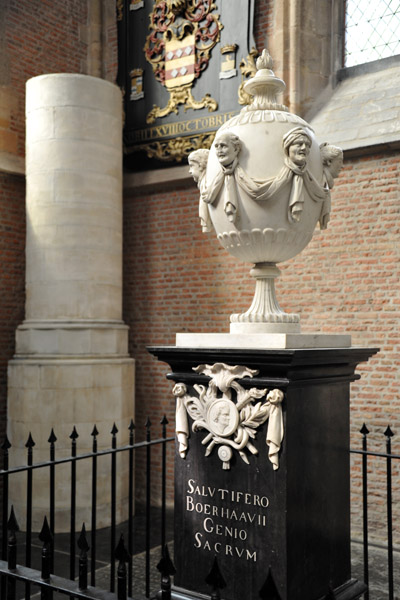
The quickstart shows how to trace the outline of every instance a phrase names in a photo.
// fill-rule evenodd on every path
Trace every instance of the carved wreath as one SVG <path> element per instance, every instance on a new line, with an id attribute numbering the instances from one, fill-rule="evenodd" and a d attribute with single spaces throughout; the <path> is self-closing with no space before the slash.
<path id="1" fill-rule="evenodd" d="M 255 376 L 259 372 L 243 366 L 229 366 L 223 363 L 217 363 L 213 365 L 200 365 L 192 370 L 211 377 L 208 387 L 197 384 L 193 386 L 198 396 L 190 396 L 184 383 L 178 383 L 174 386 L 173 393 L 176 398 L 176 430 L 180 456 L 185 459 L 188 448 L 189 426 L 187 414 L 193 419 L 192 432 L 204 430 L 209 432 L 202 441 L 206 448 L 205 456 L 209 456 L 215 446 L 219 446 L 218 455 L 222 462 L 223 469 L 229 469 L 234 450 L 238 452 L 243 461 L 249 464 L 246 450 L 255 455 L 259 452 L 252 442 L 255 438 L 259 427 L 268 420 L 266 442 L 269 447 L 269 458 L 275 470 L 279 468 L 279 452 L 284 433 L 282 411 L 283 392 L 277 389 L 272 390 L 252 388 L 246 391 L 235 379 Z"/>

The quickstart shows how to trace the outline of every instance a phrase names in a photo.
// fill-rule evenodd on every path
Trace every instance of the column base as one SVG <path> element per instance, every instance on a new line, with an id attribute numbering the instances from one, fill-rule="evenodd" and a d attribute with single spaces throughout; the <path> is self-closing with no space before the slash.
<path id="1" fill-rule="evenodd" d="M 99 433 L 98 438 L 98 449 L 111 447 L 111 432 L 114 421 L 118 429 L 118 445 L 127 444 L 129 437 L 129 423 L 134 414 L 134 359 L 116 356 L 112 358 L 60 357 L 48 358 L 15 358 L 8 364 L 8 436 L 12 445 L 10 453 L 10 466 L 26 465 L 26 442 L 30 432 L 35 443 L 33 454 L 34 463 L 49 459 L 49 437 L 53 427 L 56 438 L 56 458 L 70 456 L 71 450 L 70 434 L 75 426 L 79 436 L 77 440 L 78 454 L 91 451 L 93 439 L 91 435 L 95 423 Z M 57 531 L 68 531 L 70 526 L 69 517 L 70 504 L 69 489 L 70 470 L 65 466 L 56 467 L 56 521 Z M 33 491 L 35 500 L 33 508 L 33 530 L 39 532 L 49 508 L 48 469 L 36 469 L 33 479 Z M 111 501 L 110 494 L 108 465 L 103 461 L 99 466 L 97 526 L 108 526 Z M 10 505 L 13 504 L 21 528 L 25 529 L 26 477 L 11 476 L 9 486 Z M 90 485 L 80 483 L 77 488 L 76 522 L 79 532 L 83 522 L 91 524 L 91 506 Z M 117 522 L 123 522 L 128 517 L 127 486 L 128 463 L 124 456 L 119 463 L 120 489 L 117 510 Z M 91 461 L 85 460 L 76 465 L 79 482 L 91 482 Z"/>

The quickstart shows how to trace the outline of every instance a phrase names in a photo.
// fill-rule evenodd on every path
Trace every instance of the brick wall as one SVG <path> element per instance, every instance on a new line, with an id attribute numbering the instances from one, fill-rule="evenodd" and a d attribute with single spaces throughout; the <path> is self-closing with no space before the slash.
<path id="1" fill-rule="evenodd" d="M 268 48 L 268 38 L 271 34 L 272 21 L 273 17 L 273 1 L 269 0 L 257 0 L 255 7 L 255 13 L 254 17 L 255 21 L 254 34 L 257 49 L 261 53 L 264 47 Z"/>
<path id="2" fill-rule="evenodd" d="M 3 74 L 3 82 L 9 84 L 17 94 L 17 109 L 10 129 L 18 133 L 18 153 L 24 156 L 25 92 L 25 84 L 28 78 L 45 73 L 64 72 L 82 72 L 82 65 L 86 57 L 86 44 L 80 40 L 80 27 L 87 22 L 87 3 L 80 0 L 72 0 L 68 2 L 57 0 L 45 3 L 41 0 L 26 1 L 8 0 L 2 10 L 5 23 L 4 57 L 8 66 L 7 72 Z"/>
<path id="3" fill-rule="evenodd" d="M 15 330 L 17 326 L 24 318 L 25 259 L 25 206 L 24 201 L 25 189 L 24 180 L 19 177 L 0 173 L 0 288 L 1 292 L 0 313 L 0 436 L 1 444 L 5 434 L 6 420 L 7 386 L 7 364 L 14 352 Z"/>
<path id="4" fill-rule="evenodd" d="M 282 307 L 289 312 L 300 312 L 303 332 L 351 332 L 354 345 L 381 347 L 379 355 L 358 369 L 363 378 L 352 386 L 351 413 L 352 445 L 359 445 L 359 430 L 365 421 L 381 450 L 384 430 L 389 422 L 398 431 L 400 400 L 398 394 L 400 349 L 398 284 L 400 277 L 399 250 L 399 198 L 400 152 L 347 160 L 333 191 L 333 211 L 328 231 L 317 230 L 311 243 L 299 256 L 281 265 L 282 275 L 277 283 L 277 294 Z M 130 351 L 137 361 L 136 415 L 137 435 L 143 438 L 146 415 L 157 425 L 165 412 L 173 432 L 174 406 L 170 384 L 165 378 L 168 367 L 159 363 L 146 352 L 146 345 L 173 344 L 176 331 L 212 332 L 229 331 L 229 313 L 248 309 L 255 288 L 247 265 L 231 258 L 212 234 L 202 234 L 198 225 L 197 210 L 198 192 L 194 185 L 190 190 L 179 189 L 127 198 L 124 209 L 124 287 L 124 320 L 130 327 Z M 378 513 L 385 499 L 380 475 L 370 492 L 375 494 Z M 356 509 L 360 482 L 356 468 L 353 493 Z"/>

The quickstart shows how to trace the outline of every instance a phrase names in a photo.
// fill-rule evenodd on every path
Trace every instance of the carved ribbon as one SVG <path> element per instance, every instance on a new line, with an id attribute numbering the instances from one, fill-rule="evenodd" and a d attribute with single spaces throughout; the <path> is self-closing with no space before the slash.
<path id="1" fill-rule="evenodd" d="M 212 205 L 216 200 L 222 188 L 223 183 L 225 183 L 224 198 L 224 208 L 229 218 L 229 213 L 232 209 L 228 204 L 233 204 L 237 211 L 237 185 L 251 198 L 258 201 L 270 200 L 286 186 L 290 186 L 290 195 L 288 209 L 288 217 L 290 222 L 299 221 L 304 202 L 304 187 L 313 201 L 322 203 L 329 202 L 330 195 L 329 186 L 320 184 L 306 167 L 303 169 L 294 164 L 287 156 L 284 165 L 278 175 L 264 180 L 253 179 L 245 172 L 239 164 L 233 163 L 232 168 L 228 170 L 222 166 L 221 170 L 216 176 L 209 187 L 201 195 L 201 200 Z M 324 204 L 321 213 L 320 220 L 321 226 L 323 216 L 328 208 L 328 204 Z M 233 189 L 234 193 L 228 196 Z M 229 176 L 228 186 L 226 181 Z M 230 218 L 234 223 L 235 218 Z"/>

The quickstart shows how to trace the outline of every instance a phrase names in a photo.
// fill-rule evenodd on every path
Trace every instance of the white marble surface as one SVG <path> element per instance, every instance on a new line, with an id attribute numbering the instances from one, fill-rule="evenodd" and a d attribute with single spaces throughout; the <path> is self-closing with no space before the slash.
<path id="1" fill-rule="evenodd" d="M 176 347 L 201 348 L 231 348 L 254 349 L 290 349 L 313 348 L 332 348 L 351 347 L 351 335 L 343 334 L 305 334 L 265 333 L 244 334 L 196 333 L 176 333 Z"/>
<path id="2" fill-rule="evenodd" d="M 114 421 L 119 429 L 118 443 L 122 445 L 128 441 L 130 420 L 134 415 L 134 361 L 128 356 L 128 328 L 122 321 L 122 105 L 120 89 L 98 78 L 72 74 L 55 74 L 36 77 L 27 82 L 26 197 L 27 214 L 26 269 L 26 319 L 18 328 L 16 334 L 16 354 L 8 366 L 8 434 L 13 446 L 13 464 L 23 464 L 26 456 L 25 442 L 30 431 L 35 442 L 35 460 L 44 460 L 48 455 L 48 437 L 53 427 L 57 438 L 57 454 L 70 453 L 70 435 L 75 425 L 79 435 L 79 452 L 89 451 L 92 443 L 91 431 L 95 422 L 100 433 L 98 440 L 99 449 L 110 445 L 110 431 Z M 66 531 L 69 527 L 68 506 L 69 473 L 64 473 L 57 484 L 56 507 L 57 529 Z M 45 475 L 38 475 L 35 485 L 34 528 L 39 528 L 48 507 L 48 483 Z M 99 527 L 106 523 L 105 517 L 110 505 L 109 473 L 101 473 L 98 487 Z M 26 480 L 14 478 L 10 485 L 10 498 L 18 515 L 23 518 L 22 498 L 26 497 Z M 122 458 L 118 512 L 119 521 L 127 518 L 127 465 Z M 90 521 L 90 500 L 87 487 L 80 485 L 77 498 L 77 522 Z M 84 481 L 90 479 L 89 466 L 80 465 L 78 477 Z"/>

